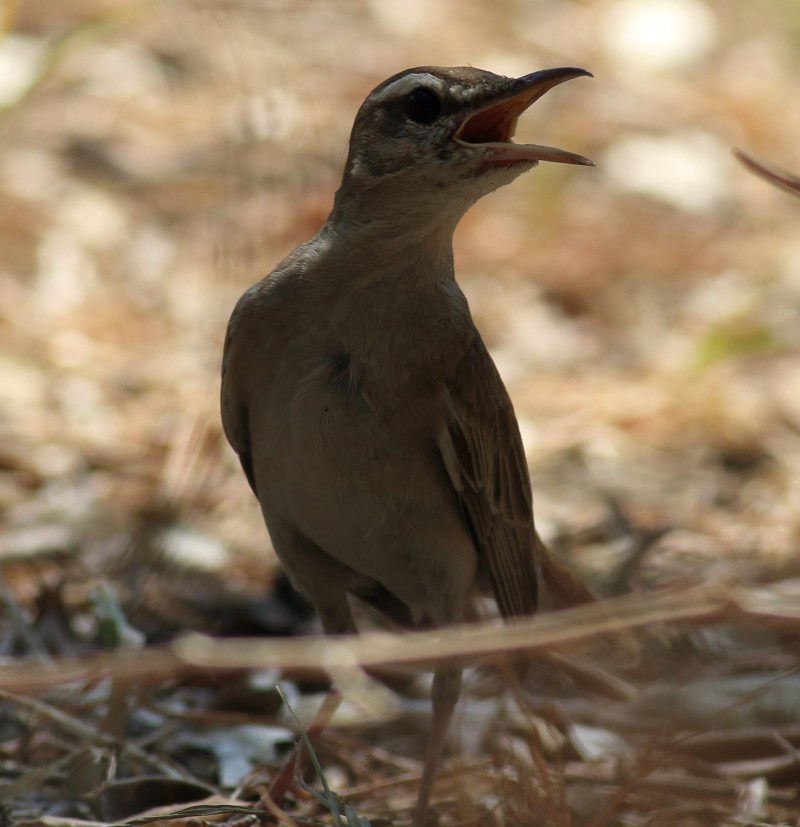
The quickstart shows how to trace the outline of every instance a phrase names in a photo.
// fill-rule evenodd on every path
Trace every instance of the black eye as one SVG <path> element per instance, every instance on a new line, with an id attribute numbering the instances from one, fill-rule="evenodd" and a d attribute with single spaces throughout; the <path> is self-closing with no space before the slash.
<path id="1" fill-rule="evenodd" d="M 405 101 L 405 111 L 409 118 L 418 123 L 427 124 L 431 123 L 436 120 L 440 113 L 441 109 L 441 102 L 439 98 L 435 93 L 428 89 L 423 87 L 419 87 L 410 92 Z"/>

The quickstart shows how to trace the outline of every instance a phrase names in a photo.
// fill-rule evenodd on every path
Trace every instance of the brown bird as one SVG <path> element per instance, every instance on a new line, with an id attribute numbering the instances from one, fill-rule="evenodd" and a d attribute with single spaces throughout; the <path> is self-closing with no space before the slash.
<path id="1" fill-rule="evenodd" d="M 354 121 L 343 179 L 329 217 L 317 235 L 297 249 L 241 297 L 230 319 L 223 358 L 222 415 L 225 432 L 259 501 L 276 553 L 295 587 L 312 602 L 328 635 L 356 633 L 347 595 L 354 594 L 405 627 L 460 624 L 476 592 L 489 585 L 504 619 L 530 615 L 537 609 L 537 573 L 566 592 L 565 602 L 580 602 L 588 593 L 547 551 L 535 532 L 528 468 L 512 403 L 454 278 L 452 236 L 459 221 L 471 204 L 544 161 L 591 165 L 584 157 L 550 147 L 511 142 L 519 115 L 556 84 L 591 73 L 577 68 L 549 69 L 513 79 L 474 68 L 419 67 L 402 72 L 381 83 L 365 100 Z M 446 730 L 461 689 L 461 667 L 445 663 L 436 668 L 432 690 L 433 720 L 413 824 L 423 826 Z"/>

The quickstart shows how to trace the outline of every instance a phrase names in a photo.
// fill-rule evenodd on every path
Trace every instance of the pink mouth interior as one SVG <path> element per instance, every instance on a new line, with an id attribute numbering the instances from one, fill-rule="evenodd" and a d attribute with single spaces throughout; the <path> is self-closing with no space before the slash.
<path id="1" fill-rule="evenodd" d="M 519 101 L 507 101 L 478 112 L 469 117 L 462 125 L 458 132 L 457 137 L 464 142 L 472 144 L 491 143 L 508 143 L 514 135 L 519 115 L 525 106 L 521 106 Z"/>

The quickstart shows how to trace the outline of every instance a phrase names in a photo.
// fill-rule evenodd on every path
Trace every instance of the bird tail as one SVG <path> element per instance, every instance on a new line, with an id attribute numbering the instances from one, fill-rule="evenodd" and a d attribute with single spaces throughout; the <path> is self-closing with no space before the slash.
<path id="1" fill-rule="evenodd" d="M 575 573 L 550 550 L 536 533 L 535 538 L 535 552 L 541 580 L 543 608 L 554 609 L 565 609 L 596 602 L 597 599 L 580 577 Z"/>

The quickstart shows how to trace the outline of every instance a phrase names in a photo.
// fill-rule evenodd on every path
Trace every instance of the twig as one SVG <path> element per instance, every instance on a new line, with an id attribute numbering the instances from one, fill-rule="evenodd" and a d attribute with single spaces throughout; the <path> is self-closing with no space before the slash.
<path id="1" fill-rule="evenodd" d="M 165 647 L 153 647 L 54 660 L 51 665 L 18 659 L 0 667 L 0 687 L 11 691 L 30 692 L 67 683 L 102 678 L 153 683 L 197 673 L 245 671 L 266 668 L 330 668 L 337 659 L 361 667 L 433 662 L 446 658 L 476 659 L 497 653 L 541 649 L 551 650 L 662 623 L 710 623 L 738 618 L 781 627 L 796 633 L 800 632 L 800 603 L 796 591 L 773 588 L 744 588 L 729 586 L 702 586 L 687 590 L 630 595 L 505 625 L 496 622 L 478 623 L 453 629 L 395 635 L 376 633 L 340 638 L 274 639 L 266 641 L 225 639 L 219 641 L 193 633 Z"/>
<path id="2" fill-rule="evenodd" d="M 78 741 L 84 744 L 88 742 L 111 748 L 129 754 L 149 766 L 170 777 L 193 780 L 190 776 L 170 764 L 159 759 L 136 746 L 96 728 L 44 702 L 31 698 L 22 697 L 0 689 L 0 699 L 26 708 L 35 714 L 50 720 L 75 736 Z"/>

